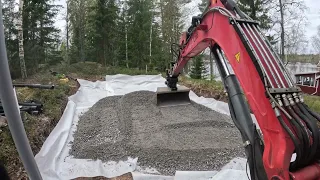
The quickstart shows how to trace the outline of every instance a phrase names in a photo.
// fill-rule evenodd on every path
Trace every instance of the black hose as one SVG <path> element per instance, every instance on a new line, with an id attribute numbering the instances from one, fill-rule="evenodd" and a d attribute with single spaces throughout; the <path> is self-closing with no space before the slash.
<path id="1" fill-rule="evenodd" d="M 306 110 L 308 112 L 313 116 L 316 121 L 316 122 L 320 122 L 320 115 L 311 110 L 306 104 L 302 103 L 298 103 L 299 107 Z M 320 137 L 319 135 L 319 141 L 318 139 L 319 143 L 318 148 L 320 151 Z M 319 152 L 317 156 L 318 158 L 320 157 L 320 153 Z M 317 129 L 319 129 L 318 127 L 318 123 L 317 125 Z"/>
<path id="2" fill-rule="evenodd" d="M 302 103 L 301 103 L 309 113 L 319 121 L 320 121 L 320 115 L 311 110 L 306 104 Z"/>
<path id="3" fill-rule="evenodd" d="M 290 170 L 297 170 L 299 168 L 299 164 L 301 164 L 301 149 L 299 143 L 299 141 L 291 130 L 286 124 L 281 116 L 279 116 L 278 119 L 283 128 L 284 128 L 289 135 L 294 145 L 296 154 L 296 160 L 290 164 Z"/>
<path id="4" fill-rule="evenodd" d="M 303 122 L 304 122 L 293 110 L 290 106 L 288 107 L 287 108 L 289 113 L 298 124 L 300 126 L 296 128 L 300 128 L 302 131 L 302 136 L 304 137 L 302 137 L 306 145 L 305 148 L 309 148 L 310 146 L 310 140 L 308 136 L 309 136 L 308 130 L 306 126 Z"/>
<path id="5" fill-rule="evenodd" d="M 303 123 L 303 122 L 293 110 L 289 105 L 286 109 L 287 109 L 289 113 L 292 117 L 292 120 L 296 122 L 294 123 L 297 124 L 296 129 L 301 132 L 302 138 L 299 140 L 301 140 L 302 148 L 302 156 L 303 156 L 301 160 L 301 166 L 303 166 L 307 164 L 307 161 L 306 161 L 310 152 L 310 148 L 309 150 L 310 145 L 310 141 L 307 128 Z"/>
<path id="6" fill-rule="evenodd" d="M 307 153 L 304 153 L 305 149 L 304 148 L 305 143 L 304 142 L 301 128 L 299 128 L 299 124 L 295 121 L 297 120 L 292 119 L 288 119 L 290 120 L 290 124 L 293 126 L 293 130 L 296 134 L 298 137 L 298 142 L 301 155 L 300 158 L 304 157 L 304 159 L 306 155 L 305 154 Z M 297 158 L 297 159 L 300 163 L 300 159 Z"/>
<path id="7" fill-rule="evenodd" d="M 299 108 L 295 105 L 293 107 L 295 111 L 301 118 L 306 123 L 307 127 L 311 130 L 313 139 L 313 143 L 311 145 L 309 157 L 308 162 L 310 163 L 314 161 L 316 157 L 317 150 L 319 142 L 319 132 L 317 128 L 317 124 L 313 121 L 313 117 L 312 119 L 309 119 L 306 115 L 301 112 Z"/>
<path id="8" fill-rule="evenodd" d="M 297 106 L 303 113 L 305 115 L 311 120 L 316 123 L 318 120 L 304 107 L 301 103 L 297 103 Z"/>
<path id="9" fill-rule="evenodd" d="M 251 180 L 255 180 L 256 175 L 255 174 L 256 172 L 254 168 L 256 167 L 254 157 L 254 148 L 253 144 L 249 145 L 250 146 L 245 147 L 247 156 L 248 159 L 250 172 Z M 229 106 L 230 114 L 233 121 L 235 125 L 238 129 L 239 130 L 243 140 L 244 141 L 250 140 L 249 139 L 241 126 L 236 119 L 236 116 L 233 105 L 230 99 L 230 97 L 228 101 Z"/>

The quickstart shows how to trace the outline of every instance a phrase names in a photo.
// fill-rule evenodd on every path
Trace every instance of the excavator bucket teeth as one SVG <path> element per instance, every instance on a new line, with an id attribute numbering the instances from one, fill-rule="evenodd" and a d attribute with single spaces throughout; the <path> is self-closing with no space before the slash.
<path id="1" fill-rule="evenodd" d="M 190 100 L 189 95 L 190 89 L 187 89 L 189 88 L 182 86 L 180 86 L 176 89 L 178 90 L 171 90 L 170 88 L 166 87 L 159 87 L 157 90 L 157 106 L 164 107 L 170 106 L 174 106 L 185 105 L 190 104 Z"/>

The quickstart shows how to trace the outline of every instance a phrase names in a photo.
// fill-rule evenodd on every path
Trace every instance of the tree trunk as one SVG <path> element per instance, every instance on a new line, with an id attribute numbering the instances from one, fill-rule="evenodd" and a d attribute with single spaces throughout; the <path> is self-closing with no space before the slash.
<path id="1" fill-rule="evenodd" d="M 65 57 L 67 65 L 70 65 L 68 50 L 69 50 L 69 3 L 67 0 L 67 7 L 66 22 L 66 53 Z"/>
<path id="2" fill-rule="evenodd" d="M 284 22 L 284 14 L 282 0 L 279 0 L 280 11 L 281 19 L 281 55 L 282 61 L 285 61 L 285 37 Z"/>
<path id="3" fill-rule="evenodd" d="M 22 79 L 26 79 L 27 77 L 27 72 L 25 63 L 24 52 L 23 34 L 23 29 L 22 25 L 23 21 L 23 0 L 20 0 L 19 5 L 19 17 L 17 26 L 18 32 L 19 49 L 19 53 L 20 65 Z"/>
<path id="4" fill-rule="evenodd" d="M 126 52 L 126 67 L 129 68 L 128 52 L 128 33 L 127 26 L 125 23 L 125 38 Z"/>
<path id="5" fill-rule="evenodd" d="M 153 14 L 151 18 L 150 33 L 150 37 L 149 52 L 149 62 L 151 65 L 152 61 L 152 35 L 153 31 L 152 26 L 153 18 Z"/>
<path id="6" fill-rule="evenodd" d="M 251 9 L 251 15 L 254 20 L 256 19 L 256 14 L 257 14 L 255 6 L 255 1 L 253 0 L 251 0 L 251 5 L 250 3 Z"/>

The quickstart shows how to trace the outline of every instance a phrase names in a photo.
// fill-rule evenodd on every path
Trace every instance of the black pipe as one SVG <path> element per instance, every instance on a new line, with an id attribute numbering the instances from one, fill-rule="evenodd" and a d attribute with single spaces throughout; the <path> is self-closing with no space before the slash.
<path id="1" fill-rule="evenodd" d="M 300 110 L 297 106 L 293 105 L 293 108 L 295 111 L 301 118 L 306 123 L 307 127 L 311 130 L 313 139 L 313 143 L 312 143 L 309 157 L 308 162 L 311 163 L 315 160 L 318 146 L 319 142 L 319 132 L 317 128 L 317 124 L 311 119 L 310 119 L 300 111 Z"/>
<path id="2" fill-rule="evenodd" d="M 13 84 L 14 87 L 25 87 L 29 88 L 44 89 L 51 89 L 51 90 L 55 88 L 55 86 L 53 85 L 48 85 L 34 84 Z"/>
<path id="3" fill-rule="evenodd" d="M 43 104 L 33 103 L 17 103 L 21 106 L 25 106 L 38 107 L 40 108 L 43 107 Z M 0 109 L 2 109 L 2 105 L 0 101 Z"/>
<path id="4" fill-rule="evenodd" d="M 43 107 L 43 104 L 35 103 L 19 103 L 20 106 L 30 106 Z"/>

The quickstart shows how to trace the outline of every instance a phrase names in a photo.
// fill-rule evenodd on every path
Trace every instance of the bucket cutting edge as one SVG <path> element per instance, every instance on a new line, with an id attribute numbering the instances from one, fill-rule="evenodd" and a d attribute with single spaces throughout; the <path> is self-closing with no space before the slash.
<path id="1" fill-rule="evenodd" d="M 172 106 L 187 105 L 191 103 L 189 97 L 190 89 L 184 86 L 179 86 L 177 90 L 174 91 L 167 87 L 158 87 L 157 90 L 157 106 L 164 107 Z"/>

